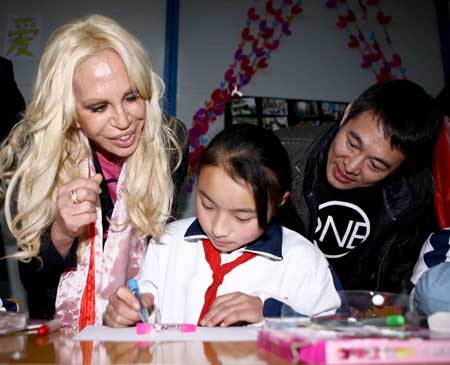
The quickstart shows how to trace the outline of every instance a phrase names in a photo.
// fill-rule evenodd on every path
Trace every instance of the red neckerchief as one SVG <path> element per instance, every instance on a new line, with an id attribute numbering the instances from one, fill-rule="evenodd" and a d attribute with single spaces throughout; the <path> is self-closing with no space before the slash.
<path id="1" fill-rule="evenodd" d="M 218 287 L 223 283 L 224 276 L 237 266 L 255 257 L 257 255 L 249 252 L 245 252 L 233 261 L 225 264 L 221 266 L 221 260 L 220 253 L 211 243 L 208 238 L 202 240 L 206 259 L 209 264 L 212 271 L 212 275 L 213 281 L 206 291 L 204 303 L 198 322 L 198 324 L 209 311 L 210 308 L 216 299 Z"/>
<path id="2" fill-rule="evenodd" d="M 90 257 L 88 273 L 84 290 L 80 306 L 79 327 L 80 332 L 86 325 L 91 325 L 95 324 L 95 222 L 89 225 L 90 243 Z M 91 174 L 90 167 L 89 167 L 88 172 L 89 178 Z"/>

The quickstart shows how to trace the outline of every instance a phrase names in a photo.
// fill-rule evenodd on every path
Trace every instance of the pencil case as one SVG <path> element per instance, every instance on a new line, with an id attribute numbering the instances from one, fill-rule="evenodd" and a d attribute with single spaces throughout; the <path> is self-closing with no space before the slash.
<path id="1" fill-rule="evenodd" d="M 257 346 L 273 353 L 287 360 L 294 362 L 338 364 L 397 364 L 446 363 L 450 361 L 450 339 L 431 339 L 413 338 L 403 339 L 381 338 L 333 338 L 333 331 L 321 331 L 324 338 L 317 338 L 317 334 L 304 336 L 307 332 L 294 329 L 263 329 L 258 333 Z"/>

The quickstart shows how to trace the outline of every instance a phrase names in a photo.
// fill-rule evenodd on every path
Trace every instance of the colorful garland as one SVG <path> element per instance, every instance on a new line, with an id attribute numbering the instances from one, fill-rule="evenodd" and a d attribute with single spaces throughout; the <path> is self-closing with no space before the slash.
<path id="1" fill-rule="evenodd" d="M 402 60 L 399 54 L 394 51 L 391 38 L 388 32 L 388 26 L 392 20 L 391 16 L 387 15 L 381 8 L 378 0 L 358 0 L 359 11 L 353 11 L 346 0 L 326 0 L 325 5 L 330 9 L 334 9 L 338 10 L 338 20 L 336 24 L 339 28 L 347 30 L 349 36 L 347 44 L 349 48 L 358 49 L 362 59 L 361 67 L 365 69 L 371 69 L 375 75 L 378 82 L 399 78 L 405 78 L 406 70 L 402 65 Z M 383 41 L 386 46 L 384 52 L 377 38 L 374 30 L 363 33 L 361 23 L 368 24 L 369 13 L 373 15 L 382 29 L 383 35 Z"/>
<path id="2" fill-rule="evenodd" d="M 206 135 L 210 124 L 216 121 L 217 117 L 224 113 L 226 104 L 236 95 L 241 95 L 240 90 L 249 83 L 252 78 L 259 70 L 267 68 L 271 55 L 280 45 L 281 39 L 292 34 L 291 23 L 294 18 L 303 11 L 301 0 L 278 0 L 276 7 L 273 0 L 266 1 L 262 10 L 263 1 L 256 0 L 248 10 L 246 23 L 241 32 L 241 40 L 234 54 L 234 60 L 224 73 L 224 81 L 210 94 L 210 100 L 205 101 L 204 106 L 194 114 L 191 128 L 189 132 L 190 153 L 189 164 L 189 174 L 188 191 L 191 192 L 195 181 L 197 162 L 207 143 Z"/>

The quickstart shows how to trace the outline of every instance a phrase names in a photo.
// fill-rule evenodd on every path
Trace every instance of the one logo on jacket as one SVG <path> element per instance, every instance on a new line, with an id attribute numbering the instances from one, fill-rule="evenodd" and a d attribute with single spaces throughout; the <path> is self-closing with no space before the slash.
<path id="1" fill-rule="evenodd" d="M 339 258 L 346 255 L 365 241 L 370 234 L 371 227 L 369 219 L 366 213 L 358 206 L 351 203 L 340 201 L 329 201 L 319 206 L 319 213 L 317 225 L 314 235 L 314 244 L 329 258 Z"/>

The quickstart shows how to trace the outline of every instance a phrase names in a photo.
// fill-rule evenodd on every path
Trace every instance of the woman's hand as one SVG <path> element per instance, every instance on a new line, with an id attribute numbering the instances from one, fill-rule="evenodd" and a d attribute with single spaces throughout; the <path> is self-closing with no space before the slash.
<path id="1" fill-rule="evenodd" d="M 140 320 L 139 309 L 140 311 L 140 304 L 129 288 L 125 286 L 119 288 L 116 292 L 109 297 L 109 301 L 105 312 L 104 319 L 105 324 L 112 327 L 126 327 L 134 324 Z M 153 305 L 154 299 L 153 295 L 149 293 L 145 293 L 141 295 L 141 300 L 143 307 L 147 310 Z"/>
<path id="2" fill-rule="evenodd" d="M 257 297 L 252 296 L 239 292 L 234 292 L 217 297 L 209 311 L 204 317 L 200 323 L 203 326 L 211 327 L 219 325 L 222 327 L 226 327 L 239 322 L 257 323 L 263 320 L 263 302 Z"/>
<path id="3" fill-rule="evenodd" d="M 90 179 L 84 178 L 79 178 L 69 183 L 58 188 L 57 197 L 57 217 L 51 228 L 51 236 L 53 244 L 62 256 L 66 257 L 75 238 L 81 235 L 88 225 L 96 220 L 96 203 L 101 192 L 100 185 L 102 178 L 101 174 L 97 174 Z"/>

